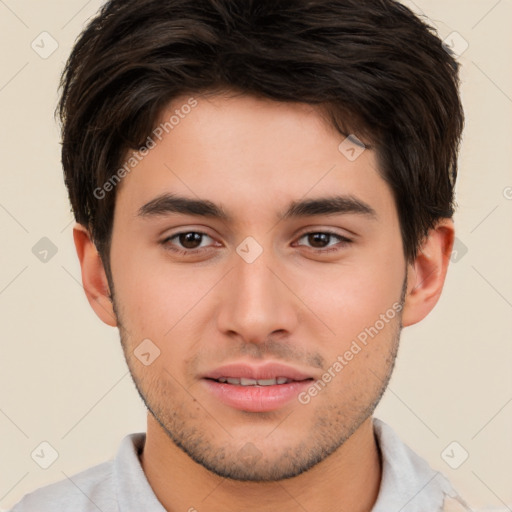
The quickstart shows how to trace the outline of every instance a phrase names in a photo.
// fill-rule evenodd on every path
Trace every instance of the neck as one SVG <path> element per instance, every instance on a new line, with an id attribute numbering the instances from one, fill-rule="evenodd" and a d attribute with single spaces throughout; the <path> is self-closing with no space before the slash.
<path id="1" fill-rule="evenodd" d="M 274 482 L 242 482 L 221 478 L 195 462 L 173 443 L 152 415 L 148 413 L 147 433 L 145 447 L 140 457 L 143 470 L 155 494 L 167 512 L 187 511 L 192 512 L 234 512 L 239 510 L 265 512 L 295 512 L 299 510 L 330 512 L 349 510 L 353 512 L 370 512 L 377 498 L 382 472 L 379 450 L 373 432 L 372 418 L 368 418 L 359 428 L 338 450 L 309 470 L 296 477 Z"/>

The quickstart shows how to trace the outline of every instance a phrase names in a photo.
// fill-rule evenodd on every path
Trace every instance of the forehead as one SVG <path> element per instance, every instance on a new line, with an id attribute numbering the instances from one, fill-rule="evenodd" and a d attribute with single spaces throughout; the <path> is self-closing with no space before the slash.
<path id="1" fill-rule="evenodd" d="M 233 219 L 242 214 L 259 218 L 276 213 L 299 199 L 340 195 L 350 195 L 369 205 L 376 211 L 395 208 L 390 189 L 377 170 L 376 157 L 373 150 L 360 148 L 329 125 L 315 107 L 300 103 L 286 103 L 246 96 L 231 96 L 221 95 L 205 97 L 185 95 L 174 100 L 162 113 L 150 137 L 153 142 L 152 147 L 124 179 L 119 190 L 118 204 L 129 206 L 134 213 L 144 205 L 165 193 L 209 200 L 220 206 Z"/>

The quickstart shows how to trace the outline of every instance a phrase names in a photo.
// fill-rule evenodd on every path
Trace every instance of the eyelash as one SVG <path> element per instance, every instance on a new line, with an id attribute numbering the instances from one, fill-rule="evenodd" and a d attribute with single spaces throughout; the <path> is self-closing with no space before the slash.
<path id="1" fill-rule="evenodd" d="M 299 240 L 309 235 L 318 234 L 323 234 L 338 238 L 340 240 L 338 247 L 318 248 L 310 248 L 310 250 L 317 254 L 323 254 L 340 251 L 341 247 L 345 247 L 353 242 L 351 239 L 334 232 L 327 230 L 323 231 L 312 231 L 301 234 Z M 192 249 L 179 249 L 171 245 L 170 241 L 182 235 L 193 233 L 212 238 L 206 233 L 198 231 L 183 231 L 174 234 L 171 236 L 164 239 L 161 243 L 167 249 L 184 256 L 197 254 L 210 249 L 209 247 Z"/>

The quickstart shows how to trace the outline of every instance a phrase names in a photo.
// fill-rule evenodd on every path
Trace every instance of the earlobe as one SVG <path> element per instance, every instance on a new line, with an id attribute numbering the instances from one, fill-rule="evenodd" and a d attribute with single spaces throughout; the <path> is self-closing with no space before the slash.
<path id="1" fill-rule="evenodd" d="M 110 290 L 104 267 L 100 256 L 93 242 L 87 229 L 80 224 L 76 224 L 73 229 L 73 237 L 78 257 L 80 262 L 83 287 L 88 300 L 91 306 L 99 318 L 108 325 L 113 326 L 117 326 L 117 322 L 110 296 Z"/>
<path id="2" fill-rule="evenodd" d="M 454 242 L 454 227 L 452 219 L 442 219 L 434 228 L 430 230 L 428 236 L 423 243 L 414 262 L 408 266 L 408 286 L 402 318 L 402 326 L 406 326 L 415 324 L 427 316 L 439 300 L 444 284 Z"/>

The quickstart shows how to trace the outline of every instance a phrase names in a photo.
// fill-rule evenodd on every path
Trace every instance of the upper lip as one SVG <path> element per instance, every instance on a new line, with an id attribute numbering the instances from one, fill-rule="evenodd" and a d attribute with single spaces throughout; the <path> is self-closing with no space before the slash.
<path id="1" fill-rule="evenodd" d="M 217 368 L 203 375 L 202 378 L 216 379 L 223 378 L 247 378 L 256 380 L 271 379 L 282 377 L 292 380 L 299 381 L 312 378 L 312 376 L 290 366 L 279 363 L 270 362 L 260 365 L 252 365 L 245 363 L 234 363 L 225 365 Z"/>

